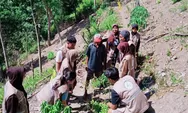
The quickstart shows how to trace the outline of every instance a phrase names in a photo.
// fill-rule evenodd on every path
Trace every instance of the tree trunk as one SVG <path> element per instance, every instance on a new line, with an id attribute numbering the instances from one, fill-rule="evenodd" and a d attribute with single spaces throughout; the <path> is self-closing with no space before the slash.
<path id="1" fill-rule="evenodd" d="M 30 0 L 32 11 L 32 15 L 33 21 L 35 28 L 36 38 L 37 36 L 38 49 L 39 63 L 39 75 L 42 75 L 42 68 L 41 55 L 40 41 L 39 36 L 38 29 L 35 18 L 34 14 L 33 5 L 33 0 Z"/>
<path id="2" fill-rule="evenodd" d="M 6 51 L 5 50 L 3 41 L 1 33 L 2 29 L 1 28 L 1 20 L 0 23 L 0 38 L 3 51 L 4 58 L 6 67 L 8 70 L 8 63 L 6 55 Z"/>
<path id="3" fill-rule="evenodd" d="M 51 37 L 50 39 L 51 35 L 51 29 L 50 31 L 51 25 L 51 18 L 49 12 L 50 14 L 49 9 L 47 6 L 47 10 L 46 14 L 47 12 L 48 24 L 48 46 L 51 46 L 51 41 L 50 43 Z"/>

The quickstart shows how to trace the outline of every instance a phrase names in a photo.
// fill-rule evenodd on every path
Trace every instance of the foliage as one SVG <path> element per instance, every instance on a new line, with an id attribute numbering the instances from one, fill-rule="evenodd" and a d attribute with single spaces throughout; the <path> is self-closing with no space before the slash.
<path id="1" fill-rule="evenodd" d="M 94 112 L 95 113 L 108 113 L 108 107 L 106 103 L 100 103 L 96 101 L 92 100 L 90 103 L 91 107 Z"/>
<path id="2" fill-rule="evenodd" d="M 92 85 L 93 87 L 102 88 L 100 87 L 106 88 L 109 84 L 108 85 L 108 80 L 106 76 L 105 76 L 103 73 L 100 77 L 92 79 Z"/>
<path id="3" fill-rule="evenodd" d="M 176 77 L 175 75 L 176 74 L 172 72 L 170 75 L 171 76 L 171 80 L 172 84 L 178 84 L 182 82 L 182 80 L 181 79 Z"/>
<path id="4" fill-rule="evenodd" d="M 0 85 L 0 106 L 3 101 L 4 91 L 4 90 L 2 82 Z"/>
<path id="5" fill-rule="evenodd" d="M 68 106 L 64 107 L 62 104 L 60 100 L 58 100 L 54 105 L 50 105 L 46 102 L 43 102 L 41 105 L 41 109 L 42 113 L 62 113 L 60 112 L 67 113 L 71 113 L 71 108 Z"/>
<path id="6" fill-rule="evenodd" d="M 156 0 L 157 5 L 158 4 L 161 3 L 161 0 Z"/>
<path id="7" fill-rule="evenodd" d="M 173 3 L 177 3 L 178 2 L 182 0 L 172 0 Z"/>
<path id="8" fill-rule="evenodd" d="M 169 49 L 167 52 L 167 56 L 171 56 L 171 51 Z"/>
<path id="9" fill-rule="evenodd" d="M 188 1 L 186 0 L 182 0 L 180 5 L 179 8 L 180 12 L 183 12 L 187 10 L 188 8 Z"/>
<path id="10" fill-rule="evenodd" d="M 130 21 L 129 26 L 132 24 L 138 24 L 139 28 L 140 29 L 145 28 L 147 24 L 147 19 L 149 15 L 148 11 L 147 10 L 147 9 L 142 6 L 138 6 L 136 7 L 135 7 L 131 13 Z"/>
<path id="11" fill-rule="evenodd" d="M 54 59 L 55 57 L 54 52 L 48 52 L 47 59 L 50 60 Z"/>

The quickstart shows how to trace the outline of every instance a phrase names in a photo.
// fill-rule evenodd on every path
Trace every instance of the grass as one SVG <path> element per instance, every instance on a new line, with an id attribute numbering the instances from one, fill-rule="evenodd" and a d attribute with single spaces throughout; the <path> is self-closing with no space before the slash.
<path id="1" fill-rule="evenodd" d="M 183 12 L 187 10 L 188 8 L 188 1 L 186 0 L 182 0 L 180 5 L 179 8 L 180 12 Z"/>
<path id="2" fill-rule="evenodd" d="M 169 56 L 173 55 L 172 54 L 170 50 L 167 50 L 167 51 L 166 55 Z"/>
<path id="3" fill-rule="evenodd" d="M 171 72 L 170 75 L 172 84 L 175 85 L 181 83 L 182 81 L 180 78 L 176 77 L 175 73 L 173 72 Z"/>
<path id="4" fill-rule="evenodd" d="M 50 68 L 44 71 L 43 72 L 41 77 L 39 74 L 39 73 L 38 69 L 35 69 L 34 77 L 29 75 L 24 79 L 23 84 L 23 85 L 25 89 L 28 94 L 31 93 L 36 90 L 37 87 L 40 81 L 41 82 L 43 80 L 49 79 L 51 78 L 47 76 L 53 75 L 52 74 L 53 72 L 53 68 Z M 0 84 L 1 88 L 0 86 L 0 104 L 1 104 L 3 100 L 3 96 L 4 92 L 3 84 Z"/>
<path id="5" fill-rule="evenodd" d="M 138 6 L 134 8 L 131 13 L 130 21 L 128 26 L 132 25 L 133 24 L 138 24 L 140 30 L 141 29 L 142 29 L 146 27 L 147 25 L 147 18 L 149 17 L 149 13 L 145 7 L 142 6 Z"/>
<path id="6" fill-rule="evenodd" d="M 144 63 L 141 68 L 143 72 L 147 75 L 151 76 L 155 75 L 155 64 L 154 60 L 151 59 L 150 56 L 147 56 L 145 57 L 146 59 Z"/>
<path id="7" fill-rule="evenodd" d="M 161 3 L 161 0 L 156 0 L 157 5 L 158 4 Z"/>

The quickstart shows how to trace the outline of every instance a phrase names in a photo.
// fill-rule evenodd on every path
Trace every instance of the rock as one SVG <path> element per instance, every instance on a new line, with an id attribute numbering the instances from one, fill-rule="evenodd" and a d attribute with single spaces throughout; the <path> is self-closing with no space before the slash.
<path id="1" fill-rule="evenodd" d="M 163 72 L 161 74 L 162 78 L 163 77 L 167 74 Z"/>
<path id="2" fill-rule="evenodd" d="M 175 60 L 178 58 L 175 56 L 174 56 L 170 59 Z"/>

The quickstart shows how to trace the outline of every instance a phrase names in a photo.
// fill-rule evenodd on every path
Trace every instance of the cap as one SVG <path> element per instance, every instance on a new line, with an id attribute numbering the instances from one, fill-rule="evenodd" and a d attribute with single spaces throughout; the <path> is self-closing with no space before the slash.
<path id="1" fill-rule="evenodd" d="M 100 34 L 95 34 L 94 37 L 94 42 L 100 43 L 101 41 L 102 43 L 102 39 Z"/>
<path id="2" fill-rule="evenodd" d="M 128 41 L 130 37 L 130 32 L 126 30 L 121 31 L 120 33 L 125 39 L 126 40 Z"/>
<path id="3" fill-rule="evenodd" d="M 138 25 L 136 24 L 132 24 L 132 29 L 136 28 L 138 31 Z"/>

